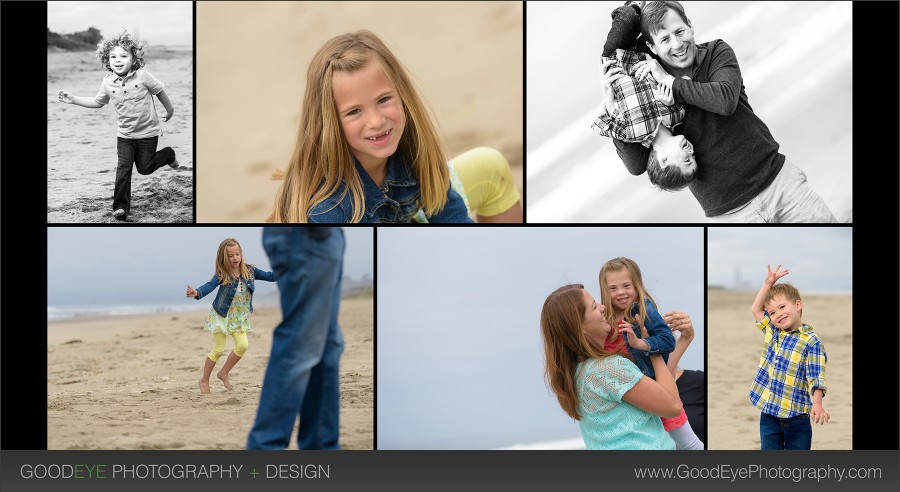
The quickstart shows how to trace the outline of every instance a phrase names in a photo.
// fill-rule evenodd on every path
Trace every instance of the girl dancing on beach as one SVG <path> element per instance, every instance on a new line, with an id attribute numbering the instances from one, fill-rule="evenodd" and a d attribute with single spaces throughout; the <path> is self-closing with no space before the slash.
<path id="1" fill-rule="evenodd" d="M 179 166 L 174 150 L 168 146 L 157 152 L 157 144 L 162 132 L 153 98 L 155 94 L 166 110 L 163 121 L 169 121 L 175 110 L 164 89 L 164 84 L 146 70 L 144 57 L 146 45 L 140 43 L 126 32 L 103 41 L 98 44 L 96 55 L 100 63 L 109 73 L 104 77 L 97 95 L 93 97 L 76 96 L 64 90 L 58 92 L 59 101 L 88 108 L 100 108 L 112 101 L 116 109 L 118 129 L 117 134 L 117 150 L 118 156 L 113 201 L 113 218 L 124 222 L 130 214 L 132 169 L 135 165 L 140 174 L 149 175 L 165 165 L 175 169 Z"/>
<path id="2" fill-rule="evenodd" d="M 689 330 L 690 337 L 681 336 L 677 344 L 671 331 L 683 330 L 690 322 L 686 314 L 679 312 L 670 312 L 665 314 L 672 324 L 671 329 L 659 313 L 654 300 L 643 284 L 641 272 L 636 262 L 628 258 L 620 257 L 607 261 L 602 267 L 599 274 L 600 291 L 607 322 L 612 326 L 617 326 L 620 330 L 612 330 L 604 346 L 607 351 L 619 354 L 631 360 L 644 375 L 657 380 L 661 377 L 668 379 L 674 375 L 678 361 L 692 340 L 693 328 Z M 662 416 L 663 427 L 675 441 L 676 449 L 695 450 L 703 449 L 703 445 L 692 429 L 679 398 L 680 413 L 673 418 Z M 652 356 L 660 354 L 665 362 L 662 372 L 652 361 Z M 636 336 L 633 326 L 639 328 L 642 336 Z M 625 340 L 617 335 L 624 334 Z"/>
<path id="3" fill-rule="evenodd" d="M 426 107 L 402 65 L 378 37 L 367 30 L 332 37 L 322 46 L 310 63 L 295 149 L 285 172 L 276 172 L 275 177 L 283 180 L 268 222 L 299 222 L 332 223 L 472 222 L 469 213 L 474 212 L 479 222 L 522 222 L 522 208 L 508 163 L 498 151 L 486 148 L 471 150 L 448 162 Z"/>
<path id="4" fill-rule="evenodd" d="M 244 262 L 241 246 L 235 238 L 227 238 L 219 245 L 215 261 L 215 273 L 207 283 L 195 289 L 188 285 L 186 292 L 187 297 L 199 300 L 219 287 L 218 291 L 204 329 L 213 334 L 213 348 L 205 359 L 203 374 L 199 383 L 201 393 L 209 393 L 209 379 L 212 371 L 224 351 L 226 336 L 231 335 L 235 343 L 234 351 L 229 355 L 222 369 L 216 374 L 228 390 L 234 389 L 228 378 L 230 371 L 242 357 L 248 348 L 247 334 L 252 332 L 249 321 L 249 314 L 253 312 L 252 301 L 255 280 L 275 281 L 275 274 L 258 268 Z"/>

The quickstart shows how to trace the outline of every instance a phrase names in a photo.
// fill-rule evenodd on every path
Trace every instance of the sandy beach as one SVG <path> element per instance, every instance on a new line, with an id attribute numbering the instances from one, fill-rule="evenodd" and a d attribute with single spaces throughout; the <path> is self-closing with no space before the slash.
<path id="1" fill-rule="evenodd" d="M 59 102 L 56 96 L 61 89 L 77 96 L 95 97 L 105 73 L 92 51 L 67 52 L 48 50 L 47 116 L 48 223 L 117 223 L 112 216 L 112 200 L 117 160 L 116 140 L 117 122 L 115 108 L 108 104 L 102 108 L 94 109 Z M 193 64 L 191 51 L 151 47 L 148 51 L 146 68 L 163 83 L 175 110 L 174 116 L 167 122 L 160 121 L 164 135 L 159 140 L 158 149 L 169 146 L 175 150 L 180 164 L 179 170 L 164 167 L 147 176 L 139 174 L 135 168 L 132 175 L 132 206 L 128 222 L 147 223 L 193 222 Z M 154 99 L 160 119 L 165 112 L 161 103 Z"/>
<path id="2" fill-rule="evenodd" d="M 196 5 L 197 93 L 197 204 L 197 222 L 261 222 L 270 214 L 280 182 L 270 180 L 273 171 L 285 167 L 295 144 L 307 69 L 313 54 L 332 36 L 361 29 L 375 31 L 406 67 L 433 114 L 445 138 L 450 158 L 477 146 L 494 147 L 503 153 L 512 167 L 517 188 L 522 195 L 523 93 L 523 4 L 519 2 L 428 2 L 201 2 Z"/>
<path id="3" fill-rule="evenodd" d="M 709 438 L 708 449 L 716 450 L 745 449 L 759 449 L 759 410 L 749 402 L 749 389 L 755 373 L 763 346 L 763 333 L 754 327 L 750 308 L 757 292 L 736 292 L 710 288 L 708 292 L 708 432 Z M 828 390 L 822 405 L 830 415 L 830 423 L 823 425 L 813 425 L 812 450 L 852 449 L 852 401 L 853 397 L 852 372 L 852 295 L 804 295 L 803 296 L 803 321 L 813 326 L 816 333 L 823 341 L 828 358 L 825 375 Z"/>
<path id="4" fill-rule="evenodd" d="M 227 391 L 213 373 L 210 394 L 200 395 L 198 385 L 203 361 L 212 346 L 212 335 L 201 329 L 209 309 L 193 312 L 70 320 L 50 323 L 48 327 L 48 449 L 231 449 L 245 449 L 247 435 L 255 417 L 263 377 L 271 347 L 272 333 L 281 316 L 278 307 L 258 307 L 250 318 L 253 330 L 248 351 L 229 375 L 234 390 Z M 374 449 L 373 426 L 374 399 L 373 298 L 356 298 L 342 300 L 339 322 L 347 343 L 341 361 L 341 446 L 345 449 Z M 229 336 L 225 356 L 217 362 L 217 371 L 234 345 Z M 296 450 L 296 429 L 290 445 Z"/>

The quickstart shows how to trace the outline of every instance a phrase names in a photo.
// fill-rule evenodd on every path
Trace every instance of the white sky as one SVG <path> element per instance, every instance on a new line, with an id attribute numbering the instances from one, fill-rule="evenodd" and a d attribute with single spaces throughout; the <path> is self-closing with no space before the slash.
<path id="1" fill-rule="evenodd" d="M 151 1 L 119 2 L 97 1 L 50 1 L 48 5 L 48 27 L 51 31 L 61 34 L 69 34 L 86 30 L 90 27 L 98 28 L 105 37 L 117 34 L 124 28 L 133 33 L 139 33 L 141 38 L 153 46 L 164 45 L 184 45 L 191 46 L 193 42 L 193 2 L 161 2 Z"/>
<path id="2" fill-rule="evenodd" d="M 708 232 L 709 252 L 708 263 L 709 284 L 744 290 L 757 291 L 767 273 L 766 267 L 770 264 L 773 269 L 779 264 L 791 271 L 786 279 L 804 293 L 848 292 L 852 291 L 852 229 L 848 227 L 775 227 L 767 229 L 744 227 L 710 227 Z"/>
<path id="3" fill-rule="evenodd" d="M 266 270 L 271 270 L 268 258 L 262 246 L 262 227 L 49 227 L 48 232 L 48 305 L 176 304 L 185 301 L 184 291 L 187 284 L 196 287 L 208 281 L 213 274 L 216 251 L 221 241 L 228 237 L 235 237 L 242 246 L 245 261 Z M 343 274 L 359 280 L 364 274 L 374 277 L 373 230 L 369 227 L 345 227 L 346 247 Z M 277 292 L 276 283 L 260 282 L 256 296 L 262 296 Z"/>
<path id="4" fill-rule="evenodd" d="M 480 449 L 580 437 L 577 425 L 564 413 L 543 380 L 544 361 L 539 328 L 539 313 L 546 295 L 566 283 L 582 283 L 593 295 L 599 297 L 598 272 L 604 261 L 619 256 L 628 256 L 640 264 L 646 285 L 663 310 L 680 309 L 692 316 L 697 336 L 680 364 L 687 369 L 704 369 L 704 239 L 701 227 L 663 228 L 546 228 L 533 226 L 522 228 L 382 228 L 378 229 L 377 348 L 377 421 L 379 449 Z"/>

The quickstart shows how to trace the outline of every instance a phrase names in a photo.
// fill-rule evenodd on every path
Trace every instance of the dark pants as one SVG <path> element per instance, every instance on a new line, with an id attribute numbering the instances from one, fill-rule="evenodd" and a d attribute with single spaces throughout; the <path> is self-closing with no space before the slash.
<path id="1" fill-rule="evenodd" d="M 131 179 L 133 166 L 137 167 L 138 172 L 143 175 L 148 175 L 160 168 L 175 161 L 175 152 L 169 146 L 157 152 L 158 137 L 152 137 L 140 139 L 128 139 L 117 136 L 117 144 L 118 162 L 117 166 L 114 191 L 113 210 L 124 209 L 126 216 L 130 213 L 131 193 Z"/>
<path id="2" fill-rule="evenodd" d="M 640 33 L 640 8 L 633 4 L 629 6 L 621 6 L 615 9 L 612 14 L 612 24 L 602 51 L 602 57 L 614 57 L 616 49 L 621 49 L 633 51 L 641 53 L 651 53 Z"/>
<path id="3" fill-rule="evenodd" d="M 344 341 L 338 321 L 343 260 L 345 244 L 343 232 L 339 227 L 271 227 L 264 228 L 263 244 L 276 277 L 280 295 L 282 320 L 274 330 L 271 352 L 265 373 L 256 418 L 247 440 L 247 449 L 283 449 L 287 447 L 298 415 L 300 419 L 297 441 L 299 449 L 339 449 L 340 380 L 339 363 L 344 347 Z"/>
<path id="4" fill-rule="evenodd" d="M 812 429 L 809 414 L 802 414 L 788 418 L 781 418 L 761 413 L 760 424 L 761 450 L 811 450 Z"/>

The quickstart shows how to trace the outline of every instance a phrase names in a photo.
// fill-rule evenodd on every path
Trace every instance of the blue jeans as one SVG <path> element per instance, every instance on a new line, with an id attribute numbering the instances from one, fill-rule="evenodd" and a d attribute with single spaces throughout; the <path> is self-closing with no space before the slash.
<path id="1" fill-rule="evenodd" d="M 138 139 L 128 139 L 117 136 L 117 149 L 118 159 L 114 189 L 113 210 L 124 209 L 126 216 L 130 213 L 131 193 L 131 179 L 133 167 L 137 167 L 138 172 L 143 175 L 148 175 L 160 168 L 175 161 L 175 151 L 168 146 L 157 152 L 158 137 L 153 137 Z"/>
<path id="2" fill-rule="evenodd" d="M 802 414 L 788 418 L 780 418 L 761 412 L 760 423 L 761 450 L 811 450 L 812 430 L 809 414 Z"/>
<path id="3" fill-rule="evenodd" d="M 299 414 L 298 448 L 303 449 L 339 449 L 339 361 L 345 344 L 338 322 L 343 257 L 345 244 L 343 232 L 339 227 L 270 227 L 263 228 L 263 244 L 277 278 L 283 321 L 274 329 L 271 354 L 265 373 L 256 419 L 247 440 L 247 449 L 283 449 L 289 446 L 292 430 Z"/>

